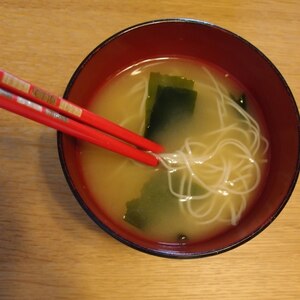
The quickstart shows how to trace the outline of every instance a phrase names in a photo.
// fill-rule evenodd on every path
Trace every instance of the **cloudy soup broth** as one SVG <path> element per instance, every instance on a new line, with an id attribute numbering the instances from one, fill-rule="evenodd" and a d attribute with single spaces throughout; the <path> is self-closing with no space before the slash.
<path id="1" fill-rule="evenodd" d="M 79 158 L 86 186 L 101 209 L 115 222 L 125 229 L 150 240 L 167 243 L 190 243 L 212 237 L 237 224 L 253 204 L 253 200 L 263 184 L 268 164 L 268 141 L 261 115 L 250 93 L 229 74 L 208 64 L 183 58 L 160 58 L 141 62 L 121 72 L 108 81 L 91 100 L 88 109 L 108 119 L 163 145 L 166 151 L 158 156 L 160 162 L 157 168 L 147 166 L 84 142 L 78 142 Z"/>

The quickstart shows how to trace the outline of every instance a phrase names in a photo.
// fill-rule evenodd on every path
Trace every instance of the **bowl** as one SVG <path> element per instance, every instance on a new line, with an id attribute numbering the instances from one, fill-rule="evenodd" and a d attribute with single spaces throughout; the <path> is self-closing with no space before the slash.
<path id="1" fill-rule="evenodd" d="M 154 242 L 136 235 L 120 226 L 109 217 L 95 201 L 91 194 L 85 186 L 80 164 L 76 158 L 77 140 L 58 132 L 58 148 L 60 160 L 65 177 L 75 197 L 91 219 L 110 235 L 126 245 L 143 252 L 164 257 L 175 258 L 188 258 L 203 257 L 220 253 L 234 248 L 248 241 L 258 234 L 274 221 L 286 204 L 295 186 L 299 172 L 299 113 L 293 96 L 285 80 L 278 70 L 266 56 L 254 46 L 244 39 L 229 31 L 209 23 L 190 19 L 162 19 L 139 24 L 123 30 L 109 38 L 96 47 L 83 61 L 79 66 L 72 77 L 66 89 L 64 97 L 81 106 L 86 107 L 98 88 L 110 79 L 115 74 L 141 61 L 156 58 L 173 56 L 188 57 L 209 62 L 229 72 L 251 91 L 260 107 L 269 134 L 270 152 L 270 161 L 268 173 L 263 187 L 251 209 L 241 220 L 238 225 L 213 237 L 194 243 L 171 244 Z"/>

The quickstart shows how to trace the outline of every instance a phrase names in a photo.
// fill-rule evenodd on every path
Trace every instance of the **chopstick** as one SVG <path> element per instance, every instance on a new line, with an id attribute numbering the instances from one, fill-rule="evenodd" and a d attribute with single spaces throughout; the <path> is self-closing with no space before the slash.
<path id="1" fill-rule="evenodd" d="M 0 69 L 0 87 L 11 92 L 12 93 L 38 103 L 66 116 L 84 123 L 123 140 L 142 149 L 156 153 L 160 153 L 164 151 L 163 147 L 160 145 L 110 121 L 94 113 L 51 93 L 32 84 L 12 74 Z"/>
<path id="2" fill-rule="evenodd" d="M 38 88 L 6 72 L 0 70 L 0 107 L 17 114 L 65 133 L 77 138 L 81 139 L 140 162 L 155 167 L 158 163 L 158 159 L 150 153 L 140 150 L 126 142 L 130 141 L 146 150 L 158 153 L 163 151 L 163 147 L 120 126 L 102 118 L 82 108 L 71 103 L 60 97 L 55 96 L 40 89 L 40 94 L 45 96 L 38 98 L 36 92 Z M 88 125 L 77 121 L 78 120 L 83 120 L 99 127 L 103 128 L 106 134 Z M 123 133 L 125 136 L 125 142 L 122 141 Z M 99 118 L 100 126 L 96 123 Z M 117 129 L 117 135 L 113 130 Z M 117 139 L 112 136 L 106 133 L 114 135 Z M 146 141 L 146 146 L 143 142 Z"/>
<path id="3" fill-rule="evenodd" d="M 106 149 L 151 166 L 155 166 L 158 164 L 158 160 L 155 156 L 134 147 L 99 131 L 82 123 L 75 121 L 41 105 L 19 96 L 13 94 L 0 88 L 0 107 L 27 118 L 55 129 L 70 135 L 76 138 L 89 142 Z"/>

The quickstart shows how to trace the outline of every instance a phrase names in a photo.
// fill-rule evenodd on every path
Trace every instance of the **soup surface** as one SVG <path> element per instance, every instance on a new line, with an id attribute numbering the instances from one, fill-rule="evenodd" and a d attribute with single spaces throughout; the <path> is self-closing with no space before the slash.
<path id="1" fill-rule="evenodd" d="M 228 73 L 207 64 L 181 58 L 163 58 L 140 62 L 119 73 L 101 87 L 89 104 L 88 109 L 131 130 L 143 135 L 148 126 L 144 119 L 151 117 L 151 112 L 146 116 L 146 107 L 149 100 L 149 79 L 154 72 L 164 75 L 175 76 L 193 81 L 193 90 L 196 95 L 193 110 L 189 117 L 179 118 L 164 130 L 155 132 L 155 140 L 165 146 L 165 153 L 159 155 L 160 165 L 156 168 L 142 165 L 131 160 L 84 142 L 78 142 L 79 157 L 86 186 L 101 209 L 122 227 L 155 241 L 167 243 L 192 242 L 211 237 L 237 224 L 250 207 L 263 182 L 268 160 L 268 145 L 262 117 L 251 94 Z M 165 113 L 158 111 L 159 120 Z"/>

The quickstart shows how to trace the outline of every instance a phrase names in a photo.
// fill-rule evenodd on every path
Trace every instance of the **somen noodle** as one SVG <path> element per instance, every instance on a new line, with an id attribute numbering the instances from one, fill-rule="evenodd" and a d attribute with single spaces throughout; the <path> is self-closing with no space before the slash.
<path id="1" fill-rule="evenodd" d="M 190 137 L 186 138 L 181 148 L 175 152 L 156 155 L 162 165 L 167 171 L 169 191 L 179 200 L 181 211 L 192 216 L 198 224 L 203 224 L 210 223 L 216 220 L 221 214 L 226 207 L 230 207 L 230 220 L 232 225 L 236 225 L 246 207 L 246 196 L 257 188 L 260 182 L 261 176 L 261 171 L 258 163 L 255 158 L 260 148 L 263 147 L 263 156 L 267 152 L 269 145 L 268 141 L 261 134 L 260 127 L 253 117 L 242 108 L 231 98 L 227 89 L 222 85 L 217 83 L 211 72 L 205 67 L 202 68 L 210 79 L 212 84 L 205 86 L 216 94 L 215 98 L 219 123 L 219 128 L 205 135 L 213 137 L 213 143 L 208 144 L 198 139 L 194 139 Z M 243 117 L 242 122 L 243 128 L 237 123 L 226 125 L 226 118 L 228 109 L 234 110 Z M 144 86 L 145 91 L 139 112 L 138 117 L 142 121 L 139 131 L 141 135 L 144 130 L 144 120 L 143 119 L 147 94 L 147 81 Z M 228 196 L 229 194 L 234 195 L 240 202 L 239 206 L 234 206 L 231 201 L 222 196 L 223 202 L 220 207 L 217 199 L 219 195 Z M 192 183 L 196 183 L 206 190 L 203 194 L 193 194 L 191 190 Z M 193 208 L 193 202 L 206 200 L 211 199 L 207 204 L 198 208 Z M 230 149 L 232 155 L 235 159 L 228 160 L 222 153 L 225 148 Z M 232 139 L 225 136 L 231 136 L 230 132 L 237 132 L 245 139 Z M 213 209 L 216 204 L 219 208 L 215 210 L 215 215 L 208 220 L 203 220 Z M 173 176 L 179 174 L 180 178 L 180 185 L 174 184 Z M 207 174 L 214 176 L 214 181 L 206 182 Z M 131 119 L 125 119 L 121 124 L 124 125 Z M 224 223 L 228 219 L 221 219 Z M 266 162 L 265 159 L 259 163 Z"/>

